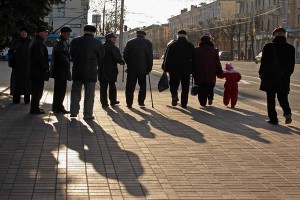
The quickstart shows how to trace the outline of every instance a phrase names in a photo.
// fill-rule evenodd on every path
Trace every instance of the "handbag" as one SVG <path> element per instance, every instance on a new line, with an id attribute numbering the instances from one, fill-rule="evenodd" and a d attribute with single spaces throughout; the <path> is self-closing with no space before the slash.
<path id="1" fill-rule="evenodd" d="M 194 82 L 194 78 L 192 78 L 191 94 L 193 96 L 199 95 L 198 94 L 198 85 L 195 85 Z"/>
<path id="2" fill-rule="evenodd" d="M 158 88 L 159 92 L 161 92 L 169 88 L 169 84 L 168 77 L 166 72 L 163 72 L 162 76 L 161 76 L 159 81 L 158 84 Z"/>
<path id="3" fill-rule="evenodd" d="M 271 64 L 272 68 L 271 70 L 268 70 L 262 74 L 260 78 L 261 78 L 263 86 L 267 89 L 273 88 L 274 87 L 281 82 L 281 81 L 284 76 L 284 75 L 281 69 L 280 64 L 277 58 L 277 56 L 274 45 L 273 43 L 273 49 L 274 59 Z"/>

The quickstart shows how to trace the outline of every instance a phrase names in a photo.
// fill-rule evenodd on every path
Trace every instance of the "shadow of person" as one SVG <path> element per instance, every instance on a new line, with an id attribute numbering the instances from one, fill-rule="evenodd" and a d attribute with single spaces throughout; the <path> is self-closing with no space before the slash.
<path id="1" fill-rule="evenodd" d="M 256 113 L 246 113 L 236 112 L 228 110 L 222 109 L 215 107 L 212 106 L 204 108 L 198 110 L 194 108 L 190 107 L 186 109 L 182 109 L 175 107 L 172 108 L 191 116 L 193 120 L 213 128 L 226 132 L 234 134 L 241 135 L 260 142 L 268 144 L 271 142 L 261 137 L 259 132 L 250 127 L 255 125 L 255 123 L 249 124 L 251 123 L 245 124 L 245 120 L 246 121 L 256 120 L 260 115 Z"/>
<path id="2" fill-rule="evenodd" d="M 61 142 L 69 149 L 78 153 L 78 158 L 85 163 L 84 166 L 92 165 L 94 167 L 86 169 L 88 174 L 86 174 L 89 183 L 103 183 L 102 181 L 106 181 L 105 183 L 112 183 L 108 180 L 104 180 L 99 176 L 97 180 L 93 174 L 95 173 L 107 178 L 115 180 L 116 185 L 121 190 L 125 188 L 128 193 L 136 197 L 142 197 L 147 195 L 147 189 L 139 182 L 138 178 L 144 173 L 144 169 L 138 156 L 132 152 L 121 148 L 116 140 L 94 121 L 90 120 L 82 121 L 75 119 L 70 120 L 62 115 L 55 126 L 63 126 L 67 124 L 67 135 L 61 138 Z M 66 162 L 72 162 L 71 160 Z M 95 180 L 89 180 L 90 178 Z"/>
<path id="3" fill-rule="evenodd" d="M 207 141 L 205 140 L 202 132 L 191 127 L 182 122 L 173 119 L 161 113 L 160 114 L 158 110 L 152 109 L 144 108 L 140 110 L 132 108 L 131 111 L 139 115 L 145 119 L 147 121 L 148 121 L 151 126 L 152 127 L 159 130 L 164 133 L 175 136 L 176 137 L 186 138 L 191 140 L 197 143 L 203 143 Z M 145 111 L 146 112 L 141 112 L 141 111 Z"/>
<path id="4" fill-rule="evenodd" d="M 140 115 L 131 115 L 123 110 L 119 107 L 116 106 L 111 109 L 106 109 L 107 114 L 111 117 L 112 121 L 117 124 L 121 127 L 127 130 L 135 132 L 141 135 L 142 137 L 147 138 L 155 138 L 155 134 L 152 132 L 149 121 L 145 118 Z"/>

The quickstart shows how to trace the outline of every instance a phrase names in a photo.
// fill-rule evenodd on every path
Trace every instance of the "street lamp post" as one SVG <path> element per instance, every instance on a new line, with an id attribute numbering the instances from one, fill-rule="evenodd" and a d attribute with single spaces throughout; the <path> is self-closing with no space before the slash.
<path id="1" fill-rule="evenodd" d="M 121 0 L 121 11 L 120 26 L 120 30 L 119 43 L 119 47 L 121 54 L 123 51 L 123 33 L 124 17 L 124 0 Z"/>

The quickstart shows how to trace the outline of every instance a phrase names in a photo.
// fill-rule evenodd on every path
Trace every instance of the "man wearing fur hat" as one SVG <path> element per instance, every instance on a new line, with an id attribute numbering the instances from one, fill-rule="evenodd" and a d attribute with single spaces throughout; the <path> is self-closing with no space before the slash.
<path id="1" fill-rule="evenodd" d="M 285 123 L 288 124 L 292 122 L 292 115 L 291 110 L 288 99 L 288 95 L 290 90 L 290 77 L 294 71 L 295 63 L 295 48 L 291 45 L 286 42 L 286 30 L 283 28 L 276 28 L 273 32 L 273 36 L 274 38 L 272 42 L 267 44 L 263 47 L 261 62 L 259 73 L 261 80 L 260 90 L 265 91 L 267 95 L 267 108 L 269 120 L 268 123 L 275 125 L 277 125 L 278 121 L 276 109 L 276 105 L 275 101 L 276 95 L 280 105 L 283 110 L 283 114 L 285 118 Z"/>
<path id="2" fill-rule="evenodd" d="M 24 95 L 24 103 L 27 104 L 30 102 L 31 86 L 31 82 L 29 78 L 29 71 L 30 73 L 29 64 L 29 47 L 31 40 L 28 36 L 28 33 L 27 28 L 21 28 L 20 30 L 18 39 L 14 40 L 8 52 L 9 62 L 8 60 L 9 65 L 12 69 L 11 77 L 10 82 L 10 94 L 13 95 L 13 103 L 15 104 L 19 104 L 20 102 L 21 95 Z"/>
<path id="3" fill-rule="evenodd" d="M 179 30 L 177 37 L 177 41 L 176 41 L 169 45 L 168 50 L 166 54 L 165 65 L 165 71 L 169 73 L 170 77 L 170 90 L 172 98 L 172 106 L 176 106 L 179 100 L 178 95 L 178 90 L 180 83 L 182 87 L 181 98 L 181 105 L 183 108 L 187 108 L 189 88 L 190 76 L 192 72 L 193 65 L 195 57 L 195 50 L 194 45 L 187 40 L 187 33 L 183 30 Z"/>

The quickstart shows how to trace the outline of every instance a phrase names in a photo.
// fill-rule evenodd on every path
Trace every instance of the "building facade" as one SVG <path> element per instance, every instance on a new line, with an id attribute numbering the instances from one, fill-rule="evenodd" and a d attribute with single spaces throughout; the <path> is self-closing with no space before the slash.
<path id="1" fill-rule="evenodd" d="M 59 4 L 55 5 L 52 6 L 52 12 L 43 20 L 49 23 L 49 25 L 53 27 L 53 32 L 54 32 L 58 33 L 61 27 L 66 26 L 70 27 L 73 31 L 72 30 L 72 34 L 77 35 L 82 35 L 83 33 L 83 28 L 87 23 L 87 14 L 89 6 L 89 0 L 80 0 L 76 1 L 72 0 L 65 0 L 64 2 Z"/>

